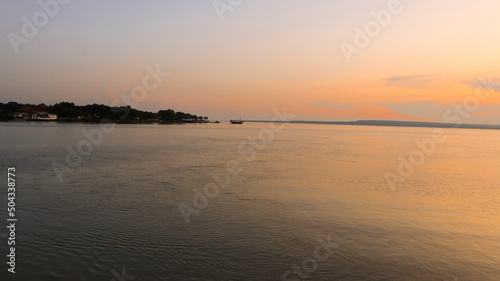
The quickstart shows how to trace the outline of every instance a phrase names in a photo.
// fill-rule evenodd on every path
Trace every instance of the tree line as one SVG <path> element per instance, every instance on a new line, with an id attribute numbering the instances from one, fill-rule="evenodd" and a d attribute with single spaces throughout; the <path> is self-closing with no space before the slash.
<path id="1" fill-rule="evenodd" d="M 126 106 L 112 107 L 101 104 L 90 104 L 81 106 L 76 105 L 72 102 L 61 102 L 53 105 L 49 105 L 41 104 L 49 114 L 56 114 L 59 119 L 90 121 L 98 121 L 104 119 L 115 121 L 132 122 L 142 122 L 158 120 L 166 122 L 180 122 L 184 119 L 199 119 L 208 118 L 178 111 L 178 112 L 171 109 L 161 110 L 157 113 L 139 110 Z M 33 109 L 38 105 L 32 104 L 26 104 L 14 102 L 0 103 L 0 120 L 13 120 L 12 114 L 18 112 L 25 110 L 29 107 Z"/>

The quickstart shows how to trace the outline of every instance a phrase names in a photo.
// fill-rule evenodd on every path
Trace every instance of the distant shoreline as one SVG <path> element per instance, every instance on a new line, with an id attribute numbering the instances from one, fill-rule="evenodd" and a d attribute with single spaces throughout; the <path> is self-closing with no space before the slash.
<path id="1" fill-rule="evenodd" d="M 373 120 L 343 121 L 345 122 L 337 121 L 293 121 L 281 122 L 262 120 L 245 120 L 245 122 L 262 123 L 268 123 L 272 122 L 279 123 L 304 124 L 327 125 L 347 125 L 370 126 L 377 126 L 400 127 L 416 127 L 439 128 L 451 128 L 474 129 L 483 129 L 500 130 L 500 125 L 474 124 L 463 124 L 441 123 L 424 122 L 404 121 L 395 121 Z"/>
<path id="2" fill-rule="evenodd" d="M 159 121 L 155 120 L 145 121 L 118 120 L 111 120 L 89 119 L 64 119 L 42 120 L 12 120 L 0 119 L 0 122 L 11 123 L 22 123 L 20 124 L 27 123 L 71 123 L 94 124 L 106 123 L 121 124 L 128 124 L 149 125 L 153 124 L 166 125 L 172 125 L 195 124 L 207 124 L 211 123 L 215 124 L 218 121 L 212 122 L 214 121 L 202 122 L 194 122 L 172 121 Z"/>
<path id="3" fill-rule="evenodd" d="M 402 121 L 367 120 L 349 121 L 288 121 L 284 122 L 280 121 L 258 120 L 243 120 L 244 122 L 253 123 L 281 123 L 300 124 L 323 125 L 342 125 L 365 126 L 403 127 L 439 128 L 475 129 L 479 129 L 500 130 L 500 125 L 474 124 L 463 124 L 441 123 L 424 122 Z M 142 120 L 137 121 L 129 120 L 113 120 L 91 119 L 61 118 L 51 120 L 34 120 L 28 121 L 0 120 L 0 122 L 8 122 L 23 123 L 27 122 L 42 123 L 46 122 L 53 123 L 75 123 L 94 124 L 104 122 L 108 122 L 118 124 L 142 124 L 149 125 L 154 124 L 167 125 L 190 124 L 206 124 L 231 123 L 228 121 L 214 121 L 193 123 L 178 121 L 179 122 L 174 121 Z"/>

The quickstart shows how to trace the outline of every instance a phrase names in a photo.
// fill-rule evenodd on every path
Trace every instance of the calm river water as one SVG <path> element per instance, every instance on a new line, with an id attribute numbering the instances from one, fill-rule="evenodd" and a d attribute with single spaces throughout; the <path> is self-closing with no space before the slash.
<path id="1" fill-rule="evenodd" d="M 268 123 L 181 125 L 118 125 L 89 148 L 84 132 L 96 132 L 98 125 L 33 123 L 0 123 L 0 165 L 3 183 L 0 193 L 0 232 L 1 280 L 31 280 L 46 281 L 69 280 L 339 280 L 500 280 L 500 130 L 443 129 L 446 142 L 437 145 L 429 155 L 421 153 L 415 142 L 432 138 L 433 128 L 425 128 L 288 124 L 282 132 L 270 131 Z M 16 275 L 7 272 L 7 167 L 16 167 Z M 411 153 L 426 157 L 391 188 L 384 177 L 387 172 L 399 176 L 398 168 Z M 68 157 L 68 147 L 89 155 Z M 54 171 L 54 162 L 59 169 L 60 181 Z M 228 186 L 218 188 L 217 181 Z"/>

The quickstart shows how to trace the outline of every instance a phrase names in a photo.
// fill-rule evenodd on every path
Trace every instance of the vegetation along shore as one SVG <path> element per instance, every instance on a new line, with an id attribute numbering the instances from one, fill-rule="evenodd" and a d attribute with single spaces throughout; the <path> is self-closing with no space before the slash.
<path id="1" fill-rule="evenodd" d="M 153 123 L 155 122 L 168 124 L 173 123 L 206 123 L 210 122 L 206 116 L 201 116 L 169 109 L 152 112 L 138 110 L 128 106 L 111 107 L 103 104 L 90 104 L 81 106 L 76 105 L 72 102 L 61 102 L 53 105 L 39 104 L 26 104 L 14 102 L 0 103 L 0 121 L 46 121 L 69 122 L 86 122 L 95 123 L 103 121 L 109 121 L 117 123 Z"/>

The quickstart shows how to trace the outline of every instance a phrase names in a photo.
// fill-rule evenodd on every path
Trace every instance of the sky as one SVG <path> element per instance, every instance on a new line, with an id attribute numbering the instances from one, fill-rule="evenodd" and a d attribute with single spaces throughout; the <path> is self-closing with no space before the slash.
<path id="1" fill-rule="evenodd" d="M 279 0 L 275 1 L 251 0 L 147 0 L 141 1 L 119 0 L 46 0 L 34 1 L 20 0 L 0 2 L 0 102 L 44 103 L 51 104 L 67 100 L 80 105 L 92 103 L 112 105 L 121 100 L 144 82 L 149 73 L 146 68 L 157 69 L 169 74 L 132 104 L 140 110 L 156 111 L 169 108 L 208 117 L 213 120 L 227 120 L 233 118 L 269 120 L 275 109 L 285 108 L 299 120 L 339 121 L 360 120 L 399 120 L 441 122 L 450 121 L 449 110 L 462 109 L 462 123 L 500 124 L 500 16 L 500 0 L 443 0 L 439 1 L 421 0 L 350 0 Z"/>

